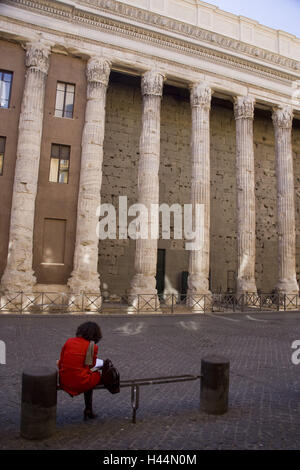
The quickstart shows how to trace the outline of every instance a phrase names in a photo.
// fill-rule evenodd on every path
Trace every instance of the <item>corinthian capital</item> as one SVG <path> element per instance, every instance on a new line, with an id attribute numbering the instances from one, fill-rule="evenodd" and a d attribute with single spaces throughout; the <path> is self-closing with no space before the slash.
<path id="1" fill-rule="evenodd" d="M 158 72 L 151 70 L 146 72 L 145 72 L 143 76 L 142 77 L 141 90 L 142 88 L 142 95 L 147 95 L 162 96 L 163 91 L 164 75 Z"/>
<path id="2" fill-rule="evenodd" d="M 210 109 L 212 92 L 211 88 L 204 83 L 198 82 L 200 83 L 195 83 L 191 85 L 190 101 L 192 107 L 204 107 Z"/>
<path id="3" fill-rule="evenodd" d="M 47 45 L 40 42 L 31 42 L 26 45 L 26 57 L 25 62 L 27 67 L 41 72 L 47 75 L 49 66 L 50 46 Z"/>
<path id="4" fill-rule="evenodd" d="M 94 56 L 89 59 L 87 63 L 87 67 L 86 71 L 87 79 L 89 83 L 95 83 L 102 84 L 107 87 L 110 75 L 111 65 L 109 61 L 101 57 Z"/>
<path id="5" fill-rule="evenodd" d="M 291 106 L 284 106 L 286 107 L 274 108 L 273 111 L 272 117 L 275 128 L 276 127 L 285 128 L 292 128 L 293 116 L 293 110 Z"/>
<path id="6" fill-rule="evenodd" d="M 234 98 L 234 105 L 235 119 L 253 119 L 254 115 L 254 108 L 255 100 L 253 97 L 247 96 L 239 96 Z"/>

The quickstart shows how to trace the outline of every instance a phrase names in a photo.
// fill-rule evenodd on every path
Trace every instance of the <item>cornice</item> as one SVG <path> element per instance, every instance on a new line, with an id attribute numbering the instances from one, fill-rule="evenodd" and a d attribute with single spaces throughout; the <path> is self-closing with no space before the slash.
<path id="1" fill-rule="evenodd" d="M 58 43 L 61 39 L 62 44 L 66 40 L 72 42 L 72 50 L 71 54 L 75 54 L 78 57 L 90 58 L 89 46 L 100 46 L 107 49 L 104 55 L 112 60 L 112 70 L 115 70 L 114 61 L 109 54 L 109 51 L 120 52 L 130 52 L 136 55 L 136 51 L 131 51 L 126 48 L 122 48 L 121 46 L 111 45 L 105 42 L 91 38 L 84 38 L 85 47 L 82 49 L 82 39 L 80 36 L 66 32 L 53 31 L 51 28 L 44 26 L 39 27 L 39 32 L 49 35 L 47 40 Z M 172 59 L 160 57 L 158 62 L 163 66 L 165 71 L 172 66 L 179 67 L 182 72 L 185 70 L 188 72 L 199 73 L 199 67 L 188 65 L 184 63 L 179 64 Z M 28 29 L 25 34 L 28 34 L 32 27 L 29 23 L 15 19 L 2 17 L 0 16 L 0 20 L 4 19 L 11 24 L 11 31 L 4 38 L 8 39 L 11 34 L 12 36 L 11 40 L 18 43 L 18 39 L 14 39 L 13 28 L 17 31 L 17 26 Z M 291 82 L 297 80 L 297 78 L 283 73 L 277 76 L 266 71 L 265 74 L 257 72 L 256 75 L 276 81 L 276 83 L 281 83 L 289 86 Z M 147 53 L 138 52 L 140 59 L 145 59 L 145 64 L 149 62 L 147 60 L 148 58 Z M 19 38 L 24 48 L 26 43 L 25 36 L 21 37 L 19 33 Z M 230 81 L 236 84 L 240 84 L 240 79 L 232 77 Z M 219 74 L 212 71 L 208 73 L 212 77 L 219 78 Z M 207 60 L 213 63 L 216 63 L 215 58 L 202 56 Z M 283 98 L 286 98 L 286 94 L 279 93 L 275 93 Z M 199 56 L 199 52 L 195 52 L 195 55 Z M 120 64 L 119 59 L 116 59 L 118 64 Z M 1 37 L 1 30 L 0 32 L 0 39 Z M 64 53 L 68 50 L 66 49 Z"/>
<path id="2" fill-rule="evenodd" d="M 81 14 L 76 17 L 78 22 L 87 24 L 89 27 L 108 30 L 122 36 L 130 37 L 140 41 L 149 42 L 153 43 L 166 49 L 170 48 L 178 51 L 184 54 L 193 55 L 204 58 L 209 61 L 216 63 L 216 61 L 221 64 L 254 72 L 268 78 L 280 78 L 286 80 L 298 80 L 298 76 L 284 71 L 274 70 L 269 67 L 250 62 L 244 59 L 214 50 L 186 41 L 162 35 L 158 33 L 144 30 L 135 26 L 122 23 L 104 18 L 100 18 L 90 14 Z"/>
<path id="3" fill-rule="evenodd" d="M 186 54 L 200 56 L 210 61 L 215 61 L 236 68 L 247 70 L 268 78 L 288 80 L 295 80 L 299 78 L 297 73 L 300 69 L 300 62 L 281 56 L 233 39 L 169 18 L 112 0 L 78 0 L 77 4 L 96 8 L 100 11 L 124 17 L 152 26 L 205 42 L 211 46 L 206 47 L 187 40 L 175 38 L 163 33 L 149 30 L 142 27 L 106 17 L 65 4 L 59 3 L 54 0 L 2 0 L 2 2 L 19 8 L 42 13 L 49 16 L 77 24 L 85 24 L 88 28 L 108 30 L 122 36 L 130 37 L 141 41 L 154 43 L 164 48 L 171 48 Z M 214 45 L 234 52 L 242 53 L 257 59 L 261 59 L 277 66 L 283 66 L 291 71 L 282 71 L 274 69 L 269 66 L 256 63 L 247 59 L 211 48 Z"/>
<path id="4" fill-rule="evenodd" d="M 169 32 L 178 33 L 187 37 L 202 41 L 212 46 L 218 46 L 228 50 L 240 53 L 244 53 L 256 59 L 261 59 L 274 64 L 279 65 L 295 70 L 300 70 L 300 62 L 266 50 L 257 46 L 248 44 L 230 37 L 222 35 L 218 33 L 212 32 L 191 24 L 185 23 L 175 19 L 160 15 L 156 13 L 118 2 L 117 0 L 77 0 L 78 4 L 92 7 L 108 13 L 112 13 L 121 17 L 134 20 L 144 24 L 160 28 Z"/>

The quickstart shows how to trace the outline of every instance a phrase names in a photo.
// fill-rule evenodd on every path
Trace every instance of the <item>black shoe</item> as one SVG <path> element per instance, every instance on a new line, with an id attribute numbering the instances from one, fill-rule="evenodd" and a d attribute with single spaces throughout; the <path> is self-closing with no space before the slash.
<path id="1" fill-rule="evenodd" d="M 89 419 L 93 419 L 97 418 L 98 415 L 93 413 L 94 412 L 90 409 L 85 409 L 84 412 L 84 419 L 85 421 Z"/>

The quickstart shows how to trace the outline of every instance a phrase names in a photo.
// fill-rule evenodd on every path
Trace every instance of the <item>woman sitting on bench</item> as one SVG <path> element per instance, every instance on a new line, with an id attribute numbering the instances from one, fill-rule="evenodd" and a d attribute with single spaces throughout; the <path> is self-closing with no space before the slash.
<path id="1" fill-rule="evenodd" d="M 96 345 L 102 337 L 101 330 L 97 323 L 91 322 L 85 322 L 79 326 L 76 332 L 76 337 L 68 339 L 62 348 L 60 358 L 58 362 L 60 387 L 70 395 L 75 396 L 84 393 L 85 406 L 84 413 L 84 420 L 91 419 L 98 417 L 93 413 L 92 404 L 93 390 L 101 381 L 101 374 L 99 370 L 96 366 L 100 368 L 104 361 L 97 359 L 98 349 Z"/>

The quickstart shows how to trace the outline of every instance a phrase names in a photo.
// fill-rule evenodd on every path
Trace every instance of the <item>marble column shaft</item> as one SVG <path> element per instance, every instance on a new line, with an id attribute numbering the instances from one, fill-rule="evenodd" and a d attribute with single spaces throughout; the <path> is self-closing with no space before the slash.
<path id="1" fill-rule="evenodd" d="M 142 93 L 143 99 L 142 122 L 142 129 L 140 139 L 140 156 L 138 174 L 138 203 L 143 204 L 148 210 L 148 239 L 137 238 L 136 242 L 135 263 L 135 274 L 131 282 L 131 294 L 156 294 L 157 243 L 157 239 L 151 238 L 151 224 L 150 217 L 152 204 L 159 204 L 159 176 L 160 154 L 160 121 L 161 99 L 163 91 L 163 85 L 164 79 L 163 75 L 155 71 L 147 71 L 142 78 Z"/>
<path id="2" fill-rule="evenodd" d="M 273 109 L 273 119 L 275 134 L 275 147 L 276 163 L 277 185 L 277 216 L 278 238 L 278 282 L 275 290 L 285 294 L 298 294 L 299 290 L 296 278 L 296 243 L 295 220 L 294 191 L 293 159 L 291 134 L 292 130 L 293 112 L 292 107 L 286 106 L 287 107 Z"/>
<path id="3" fill-rule="evenodd" d="M 32 267 L 33 259 L 33 240 L 35 205 L 37 191 L 43 121 L 45 88 L 49 64 L 50 48 L 42 43 L 38 42 L 27 43 L 25 61 L 27 69 L 20 116 L 17 149 L 17 153 L 12 201 L 7 264 L 1 282 L 2 289 L 6 292 L 31 292 L 36 280 Z"/>
<path id="4" fill-rule="evenodd" d="M 199 249 L 190 250 L 189 258 L 188 294 L 192 297 L 189 304 L 193 304 L 195 294 L 209 294 L 209 277 L 210 255 L 210 124 L 211 90 L 205 83 L 194 83 L 191 88 L 190 98 L 192 114 L 191 155 L 191 202 L 193 209 L 193 224 L 195 224 L 195 208 L 197 204 L 204 206 L 203 218 L 200 222 L 203 239 Z"/>
<path id="5" fill-rule="evenodd" d="M 237 294 L 253 293 L 257 293 L 255 278 L 256 229 L 255 210 L 255 169 L 254 154 L 253 131 L 254 106 L 255 102 L 254 98 L 247 96 L 236 97 L 234 107 L 236 123 L 236 166 L 237 188 L 237 238 L 238 260 L 237 287 Z"/>
<path id="6" fill-rule="evenodd" d="M 110 62 L 100 57 L 92 57 L 87 64 L 87 100 L 85 114 L 85 121 L 82 138 L 82 152 L 77 214 L 76 242 L 74 256 L 73 271 L 68 281 L 68 285 L 72 293 L 78 294 L 82 292 L 100 294 L 100 277 L 98 271 L 98 247 L 99 241 L 97 231 L 97 226 L 99 219 L 99 209 L 101 201 L 103 146 L 105 127 L 105 117 L 106 95 L 110 72 Z"/>

